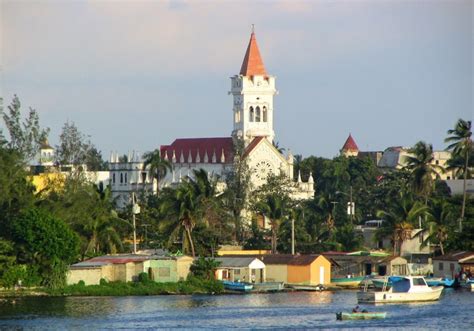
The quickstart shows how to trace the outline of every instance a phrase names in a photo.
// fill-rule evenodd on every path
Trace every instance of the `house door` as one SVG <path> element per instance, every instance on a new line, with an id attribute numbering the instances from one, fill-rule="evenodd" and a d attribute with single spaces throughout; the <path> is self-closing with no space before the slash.
<path id="1" fill-rule="evenodd" d="M 325 283 L 324 280 L 324 275 L 325 273 L 324 266 L 320 266 L 319 273 L 319 284 L 323 284 Z"/>
<path id="2" fill-rule="evenodd" d="M 371 275 L 372 271 L 372 264 L 368 263 L 366 263 L 365 266 L 365 275 Z"/>

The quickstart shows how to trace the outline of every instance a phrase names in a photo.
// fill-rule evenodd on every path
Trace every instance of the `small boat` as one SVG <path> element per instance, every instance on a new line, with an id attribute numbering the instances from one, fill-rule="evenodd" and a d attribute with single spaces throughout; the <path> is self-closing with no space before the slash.
<path id="1" fill-rule="evenodd" d="M 253 290 L 257 292 L 275 292 L 282 291 L 284 288 L 284 283 L 282 282 L 264 282 L 260 283 L 254 283 L 253 286 Z"/>
<path id="2" fill-rule="evenodd" d="M 291 288 L 297 291 L 321 291 L 325 290 L 325 288 L 324 286 L 320 284 L 321 285 L 314 285 L 316 286 L 310 285 L 290 285 Z"/>
<path id="3" fill-rule="evenodd" d="M 430 278 L 425 278 L 426 282 L 428 285 L 429 286 L 436 286 L 453 287 L 455 284 L 455 279 L 444 278 L 438 277 L 428 277 Z"/>
<path id="4" fill-rule="evenodd" d="M 365 279 L 365 276 L 361 276 L 357 277 L 339 277 L 331 278 L 331 281 L 332 285 L 343 287 L 358 287 L 361 282 Z"/>
<path id="5" fill-rule="evenodd" d="M 251 291 L 253 289 L 253 285 L 248 283 L 241 282 L 223 281 L 224 288 L 228 290 L 236 291 L 247 292 Z"/>
<path id="6" fill-rule="evenodd" d="M 444 287 L 441 286 L 429 287 L 423 276 L 403 276 L 401 280 L 394 282 L 389 290 L 381 291 L 369 291 L 366 286 L 364 290 L 357 293 L 357 298 L 359 303 L 392 303 L 415 302 L 434 301 L 439 300 Z"/>
<path id="7" fill-rule="evenodd" d="M 336 319 L 339 320 L 360 320 L 377 319 L 381 319 L 385 318 L 387 313 L 385 312 L 349 312 L 351 313 L 343 312 L 338 312 L 340 313 L 336 313 Z"/>

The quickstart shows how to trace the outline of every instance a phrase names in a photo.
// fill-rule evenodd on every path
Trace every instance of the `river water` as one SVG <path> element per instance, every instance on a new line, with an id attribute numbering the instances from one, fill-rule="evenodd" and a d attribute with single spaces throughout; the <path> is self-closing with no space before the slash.
<path id="1" fill-rule="evenodd" d="M 251 329 L 317 329 L 321 328 L 332 329 L 359 328 L 369 329 L 440 330 L 454 329 L 474 330 L 474 293 L 463 290 L 445 289 L 440 301 L 431 303 L 413 304 L 366 305 L 361 307 L 373 311 L 388 311 L 387 317 L 382 320 L 354 321 L 336 321 L 335 313 L 339 311 L 350 311 L 356 304 L 356 291 L 318 292 L 293 292 L 266 294 L 226 295 L 159 296 L 137 297 L 105 297 L 19 298 L 0 302 L 0 330 L 8 329 L 23 330 L 89 330 L 106 329 L 110 330 L 133 329 L 185 328 L 224 329 L 234 328 Z"/>

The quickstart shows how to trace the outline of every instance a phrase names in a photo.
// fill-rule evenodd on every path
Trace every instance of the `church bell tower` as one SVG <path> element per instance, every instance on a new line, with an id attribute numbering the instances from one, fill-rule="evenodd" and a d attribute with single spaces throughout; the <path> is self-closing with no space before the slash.
<path id="1" fill-rule="evenodd" d="M 233 129 L 232 136 L 244 140 L 246 146 L 256 137 L 264 136 L 272 143 L 275 135 L 273 128 L 273 98 L 277 91 L 275 87 L 275 77 L 268 75 L 261 57 L 254 31 L 252 31 L 250 39 L 239 74 L 231 77 L 231 91 L 228 93 L 233 95 Z"/>

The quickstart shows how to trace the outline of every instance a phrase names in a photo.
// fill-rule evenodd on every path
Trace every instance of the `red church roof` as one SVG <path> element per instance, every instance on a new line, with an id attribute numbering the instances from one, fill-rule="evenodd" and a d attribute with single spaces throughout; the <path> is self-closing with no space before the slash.
<path id="1" fill-rule="evenodd" d="M 252 32 L 251 36 L 245 56 L 241 67 L 240 74 L 246 76 L 250 76 L 261 75 L 266 76 L 267 74 L 261 57 L 254 32 Z"/>
<path id="2" fill-rule="evenodd" d="M 342 146 L 342 150 L 347 151 L 357 151 L 359 150 L 357 145 L 351 135 L 350 133 L 343 147 Z"/>
<path id="3" fill-rule="evenodd" d="M 231 137 L 223 137 L 221 138 L 191 138 L 177 139 L 170 145 L 162 145 L 160 148 L 161 156 L 166 157 L 171 162 L 174 154 L 177 163 L 204 163 L 207 155 L 207 163 L 233 163 L 233 142 Z M 222 162 L 222 153 L 224 153 L 224 162 Z M 211 161 L 215 155 L 215 162 Z"/>

